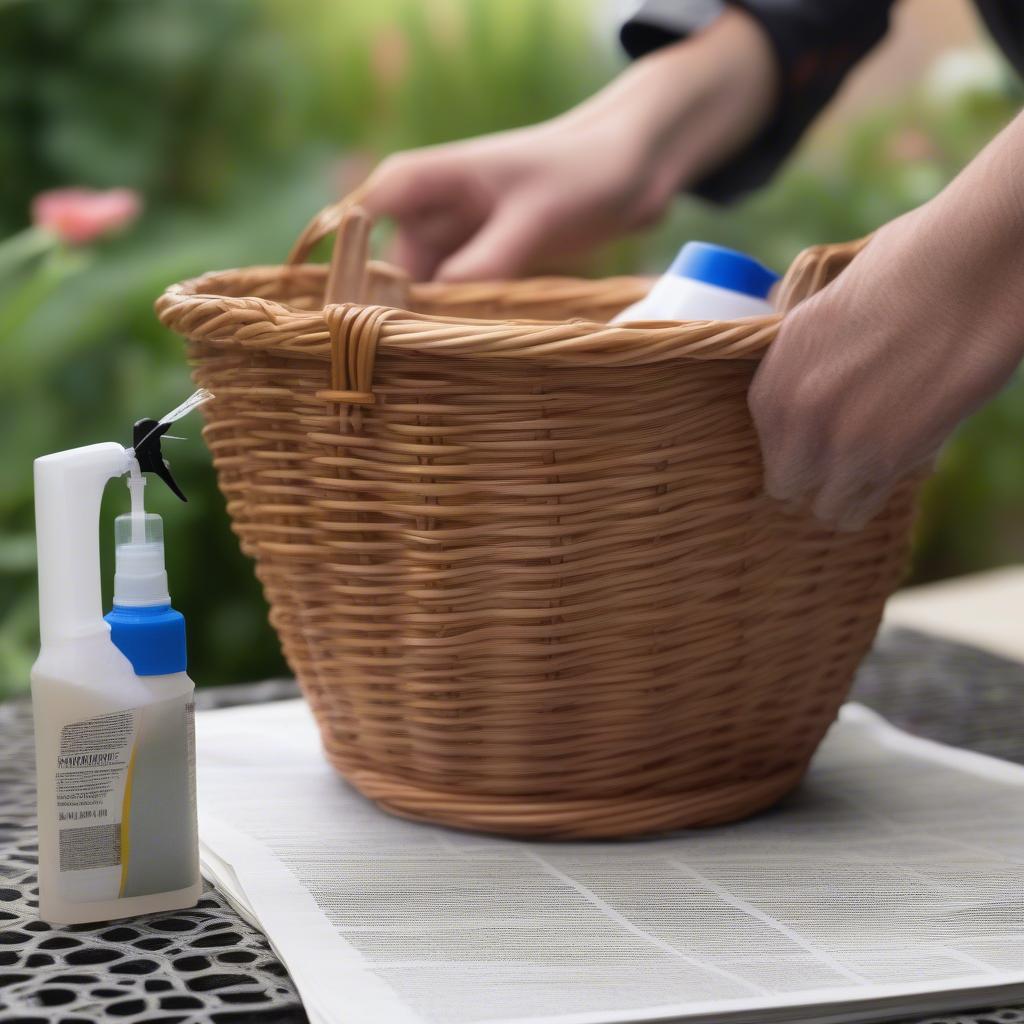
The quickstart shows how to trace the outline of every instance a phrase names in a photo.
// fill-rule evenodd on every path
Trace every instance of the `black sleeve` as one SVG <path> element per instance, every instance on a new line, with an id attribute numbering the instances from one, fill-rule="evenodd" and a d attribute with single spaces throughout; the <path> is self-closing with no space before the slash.
<path id="1" fill-rule="evenodd" d="M 744 10 L 762 26 L 772 46 L 779 66 L 779 98 L 775 113 L 763 130 L 740 152 L 688 190 L 715 202 L 728 202 L 766 183 L 793 149 L 813 119 L 829 101 L 853 66 L 886 34 L 892 0 L 646 0 L 622 26 L 619 37 L 629 56 L 636 58 L 706 27 L 728 3 Z"/>

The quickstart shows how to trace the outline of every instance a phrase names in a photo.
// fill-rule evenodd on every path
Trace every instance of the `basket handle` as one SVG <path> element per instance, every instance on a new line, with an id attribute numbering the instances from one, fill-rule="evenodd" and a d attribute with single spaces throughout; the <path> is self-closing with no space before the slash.
<path id="1" fill-rule="evenodd" d="M 359 207 L 365 188 L 361 186 L 341 199 L 324 207 L 313 216 L 302 230 L 294 243 L 286 261 L 287 265 L 297 265 L 306 261 L 311 251 L 318 243 L 329 235 L 337 231 L 348 209 L 352 207 Z"/>
<path id="2" fill-rule="evenodd" d="M 369 259 L 369 239 L 374 220 L 360 204 L 362 189 L 357 189 L 341 200 L 322 209 L 308 223 L 294 244 L 286 262 L 292 266 L 305 262 L 313 248 L 322 240 L 333 233 L 334 241 L 323 301 L 324 306 L 347 303 L 370 304 L 402 308 L 408 308 L 410 278 L 406 272 L 390 263 Z"/>
<path id="3" fill-rule="evenodd" d="M 774 299 L 776 308 L 783 313 L 787 313 L 800 302 L 829 284 L 869 243 L 871 235 L 848 242 L 816 245 L 804 249 L 793 260 L 778 287 Z"/>
<path id="4" fill-rule="evenodd" d="M 362 189 L 358 189 L 345 198 L 321 210 L 309 222 L 294 245 L 287 261 L 291 266 L 304 261 L 317 243 L 334 232 L 335 240 L 325 294 L 325 306 L 349 304 L 409 309 L 409 277 L 392 265 L 368 259 L 369 235 L 373 220 L 360 203 Z M 800 302 L 828 284 L 868 245 L 871 235 L 854 241 L 812 246 L 798 253 L 779 285 L 774 299 L 778 314 L 729 323 L 690 323 L 659 331 L 664 337 L 648 341 L 660 355 L 682 346 L 706 356 L 727 354 L 734 358 L 759 358 L 774 339 L 784 315 Z M 601 352 L 610 361 L 620 361 L 627 352 L 637 357 L 646 344 L 628 327 L 629 341 L 617 337 L 615 328 L 600 328 L 580 321 L 552 324 L 549 333 L 539 340 L 535 328 L 523 329 L 521 339 L 501 325 L 454 320 L 446 348 L 453 354 L 461 349 L 484 352 L 491 345 L 488 335 L 497 331 L 493 346 L 503 357 L 530 356 L 538 347 L 549 352 L 560 329 L 578 342 L 579 354 L 586 350 L 594 358 Z M 430 331 L 432 323 L 410 314 L 415 319 L 405 323 L 405 340 L 412 348 L 417 334 Z"/>
<path id="5" fill-rule="evenodd" d="M 408 304 L 409 276 L 391 264 L 368 259 L 369 232 L 374 220 L 359 203 L 365 190 L 360 187 L 341 200 L 322 209 L 311 219 L 297 239 L 288 257 L 287 264 L 294 265 L 305 261 L 313 247 L 330 234 L 336 234 L 324 303 L 361 302 L 400 307 Z M 778 288 L 775 299 L 776 306 L 783 314 L 833 280 L 870 241 L 870 235 L 854 241 L 811 246 L 801 251 L 791 264 Z"/>

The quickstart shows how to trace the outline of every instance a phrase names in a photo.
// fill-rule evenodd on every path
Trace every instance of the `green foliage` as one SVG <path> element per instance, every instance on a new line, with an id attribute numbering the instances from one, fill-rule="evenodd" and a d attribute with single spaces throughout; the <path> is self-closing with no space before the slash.
<path id="1" fill-rule="evenodd" d="M 145 195 L 146 213 L 128 234 L 85 251 L 52 250 L 0 282 L 0 430 L 5 438 L 0 476 L 0 686 L 24 687 L 36 643 L 31 461 L 38 454 L 101 440 L 127 439 L 132 421 L 175 406 L 190 388 L 180 342 L 158 325 L 150 305 L 167 284 L 215 267 L 279 261 L 309 215 L 388 151 L 529 123 L 559 113 L 608 80 L 618 65 L 608 24 L 595 24 L 597 6 L 585 0 L 382 0 L 370 4 L 301 0 L 21 0 L 0 7 L 0 237 L 25 228 L 30 198 L 40 189 L 72 184 L 133 187 Z M 941 99 L 908 97 L 797 159 L 775 185 L 737 208 L 723 211 L 684 199 L 660 229 L 594 257 L 593 272 L 658 271 L 686 237 L 701 237 L 743 247 L 781 268 L 804 244 L 858 236 L 933 195 L 1012 113 L 1020 98 L 1006 83 L 998 82 Z M 181 425 L 190 441 L 166 444 L 190 501 L 184 507 L 156 486 L 149 489 L 153 507 L 166 517 L 172 593 L 189 616 L 193 674 L 204 684 L 267 676 L 283 668 L 250 567 L 237 551 L 194 420 Z M 970 423 L 951 445 L 927 505 L 917 567 L 922 578 L 979 567 L 1020 554 L 1024 477 L 1017 451 L 1024 405 L 1017 385 Z M 109 487 L 104 523 L 127 502 L 117 485 Z"/>

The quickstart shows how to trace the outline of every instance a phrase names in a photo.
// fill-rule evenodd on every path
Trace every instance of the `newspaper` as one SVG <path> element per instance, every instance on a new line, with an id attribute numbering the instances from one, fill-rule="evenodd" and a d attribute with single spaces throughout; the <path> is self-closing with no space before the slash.
<path id="1" fill-rule="evenodd" d="M 803 786 L 777 809 L 744 823 L 638 842 L 564 843 L 514 841 L 407 822 L 386 815 L 347 786 L 323 761 L 316 728 L 303 702 L 289 701 L 206 712 L 197 716 L 200 830 L 204 871 L 269 938 L 294 979 L 312 1021 L 354 1024 L 606 1024 L 637 1021 L 738 1022 L 835 1022 L 903 1018 L 1024 999 L 1024 768 L 907 736 L 861 706 L 848 705 L 826 739 Z"/>

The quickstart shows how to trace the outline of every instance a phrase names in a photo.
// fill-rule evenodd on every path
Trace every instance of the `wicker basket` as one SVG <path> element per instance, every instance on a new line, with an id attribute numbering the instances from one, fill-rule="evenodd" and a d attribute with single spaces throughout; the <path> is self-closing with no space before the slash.
<path id="1" fill-rule="evenodd" d="M 205 433 L 241 547 L 254 558 L 284 650 L 317 717 L 329 761 L 358 789 L 393 813 L 470 829 L 552 837 L 612 837 L 727 822 L 766 808 L 794 787 L 835 714 L 904 567 L 915 487 L 905 483 L 883 514 L 859 534 L 833 532 L 804 517 L 787 515 L 762 496 L 760 454 L 745 399 L 757 359 L 776 334 L 779 316 L 722 323 L 607 325 L 601 322 L 640 296 L 648 285 L 639 279 L 539 279 L 511 282 L 411 286 L 395 268 L 367 260 L 368 220 L 358 207 L 344 203 L 321 212 L 300 238 L 287 265 L 217 272 L 169 288 L 156 305 L 163 322 L 189 339 L 197 381 L 214 392 Z M 784 309 L 833 278 L 859 248 L 854 244 L 808 250 L 794 263 L 780 289 Z M 331 268 L 303 263 L 313 244 L 335 232 Z"/>

